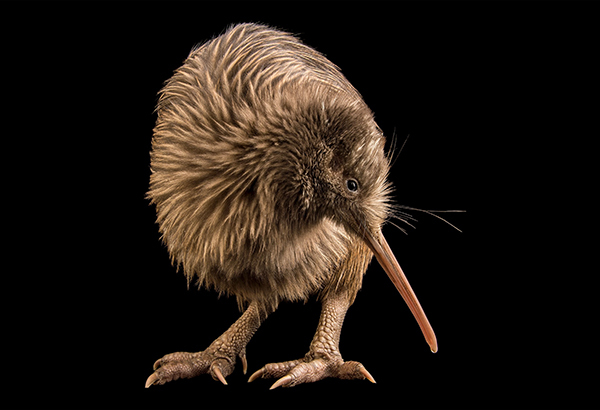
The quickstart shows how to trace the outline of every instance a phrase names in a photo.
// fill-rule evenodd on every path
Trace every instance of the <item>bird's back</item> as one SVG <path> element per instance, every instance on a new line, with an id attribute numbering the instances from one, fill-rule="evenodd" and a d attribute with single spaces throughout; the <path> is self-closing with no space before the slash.
<path id="1" fill-rule="evenodd" d="M 225 102 L 234 104 L 239 103 L 254 104 L 259 99 L 268 98 L 288 84 L 296 86 L 307 83 L 320 83 L 326 87 L 349 93 L 358 94 L 354 88 L 345 78 L 337 67 L 321 54 L 300 42 L 297 38 L 290 34 L 255 24 L 241 24 L 233 27 L 224 34 L 192 50 L 186 62 L 189 67 L 183 66 L 179 74 L 190 76 L 203 85 L 202 89 L 206 91 L 204 97 L 217 103 L 219 96 Z M 167 95 L 165 87 L 163 97 Z"/>

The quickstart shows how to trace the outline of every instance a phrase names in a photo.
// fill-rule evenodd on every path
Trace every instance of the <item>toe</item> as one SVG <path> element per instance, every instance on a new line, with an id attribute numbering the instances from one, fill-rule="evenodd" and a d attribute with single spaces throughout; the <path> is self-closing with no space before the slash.
<path id="1" fill-rule="evenodd" d="M 373 377 L 366 369 L 361 363 L 354 361 L 348 361 L 341 364 L 337 370 L 336 377 L 347 380 L 354 379 L 362 380 L 366 379 L 373 383 L 377 383 Z"/>
<path id="2" fill-rule="evenodd" d="M 178 352 L 174 353 L 168 354 L 159 359 L 155 362 L 153 366 L 153 370 L 155 371 L 162 366 L 171 363 L 177 362 L 188 361 L 192 360 L 194 354 L 187 352 Z"/>
<path id="3" fill-rule="evenodd" d="M 260 369 L 250 376 L 248 382 L 251 382 L 259 378 L 280 378 L 284 376 L 298 365 L 304 361 L 301 360 L 294 360 L 290 361 L 277 363 L 270 363 L 266 365 Z"/>
<path id="4" fill-rule="evenodd" d="M 154 363 L 154 371 L 146 381 L 146 388 L 156 384 L 164 384 L 168 382 L 182 378 L 190 378 L 206 372 L 208 369 L 208 361 L 204 360 L 199 356 L 190 353 L 182 352 L 171 354 L 165 356 Z"/>
<path id="5" fill-rule="evenodd" d="M 266 378 L 273 377 L 280 377 L 271 387 L 270 391 L 279 387 L 291 387 L 298 384 L 314 382 L 331 376 L 330 363 L 322 359 L 317 359 L 312 361 L 306 362 L 299 360 L 281 363 L 269 364 L 252 375 L 250 379 L 253 380 L 260 377 Z"/>
<path id="6" fill-rule="evenodd" d="M 294 386 L 298 384 L 315 382 L 333 375 L 331 370 L 336 366 L 332 363 L 319 358 L 311 361 L 300 363 L 287 374 L 291 379 L 284 386 L 289 387 Z"/>

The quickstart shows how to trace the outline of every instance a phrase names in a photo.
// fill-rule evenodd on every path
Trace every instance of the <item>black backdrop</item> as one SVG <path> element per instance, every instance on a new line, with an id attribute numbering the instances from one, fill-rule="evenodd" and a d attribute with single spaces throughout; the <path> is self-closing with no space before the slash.
<path id="1" fill-rule="evenodd" d="M 526 202 L 545 180 L 535 162 L 563 133 L 564 113 L 554 105 L 571 104 L 591 66 L 590 47 L 598 33 L 587 5 L 555 3 L 350 3 L 292 2 L 134 3 L 3 3 L 4 93 L 9 108 L 5 108 L 5 166 L 15 158 L 5 183 L 6 203 L 12 206 L 4 223 L 11 229 L 5 258 L 19 264 L 6 269 L 3 308 L 5 333 L 4 386 L 8 407 L 25 408 L 480 408 L 595 407 L 590 392 L 592 381 L 583 370 L 596 362 L 594 354 L 573 347 L 564 335 L 578 333 L 578 323 L 558 308 L 561 288 L 548 289 L 548 274 L 531 255 L 542 233 L 504 217 L 508 209 L 518 207 L 528 215 L 536 213 Z M 319 303 L 285 303 L 264 323 L 248 346 L 249 374 L 244 376 L 239 365 L 224 386 L 206 376 L 143 389 L 153 362 L 168 352 L 202 350 L 239 316 L 235 301 L 205 290 L 187 289 L 185 278 L 172 267 L 154 223 L 154 210 L 144 198 L 149 176 L 149 153 L 157 91 L 195 45 L 221 33 L 230 23 L 261 22 L 295 33 L 337 64 L 364 97 L 386 135 L 397 138 L 397 148 L 408 139 L 391 172 L 398 203 L 422 209 L 463 209 L 468 213 L 442 215 L 464 231 L 460 233 L 431 216 L 415 212 L 418 223 L 405 235 L 389 224 L 384 231 L 436 331 L 440 352 L 431 354 L 414 319 L 380 267 L 372 263 L 356 302 L 348 312 L 340 346 L 344 359 L 362 361 L 378 383 L 332 380 L 269 392 L 270 380 L 246 384 L 248 375 L 266 363 L 300 358 L 306 352 L 318 320 Z M 532 171 L 510 179 L 516 169 Z M 545 280 L 536 280 L 538 271 L 544 270 Z"/>

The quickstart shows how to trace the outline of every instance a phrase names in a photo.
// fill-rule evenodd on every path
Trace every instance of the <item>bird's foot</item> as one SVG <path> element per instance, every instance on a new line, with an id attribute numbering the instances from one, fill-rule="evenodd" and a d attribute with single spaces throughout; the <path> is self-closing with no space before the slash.
<path id="1" fill-rule="evenodd" d="M 247 364 L 245 348 L 239 352 L 235 352 L 230 349 L 229 345 L 217 339 L 210 347 L 203 351 L 195 353 L 183 352 L 179 352 L 166 355 L 154 363 L 154 373 L 146 380 L 146 388 L 156 384 L 164 384 L 170 381 L 182 378 L 191 378 L 203 374 L 210 374 L 214 380 L 218 380 L 227 385 L 225 378 L 233 372 L 236 360 L 236 356 L 239 356 L 242 362 L 244 375 L 247 371 Z"/>
<path id="2" fill-rule="evenodd" d="M 154 384 L 162 384 L 182 378 L 191 378 L 203 374 L 210 374 L 213 378 L 227 385 L 225 378 L 233 372 L 237 356 L 241 359 L 244 375 L 247 371 L 246 346 L 252 336 L 266 316 L 266 312 L 261 310 L 260 306 L 256 303 L 252 303 L 240 318 L 224 333 L 211 344 L 206 350 L 196 353 L 180 352 L 169 354 L 156 361 L 154 365 L 154 373 L 146 380 L 146 389 Z"/>
<path id="3" fill-rule="evenodd" d="M 353 361 L 344 362 L 340 356 L 331 357 L 331 356 L 314 357 L 309 354 L 303 359 L 277 363 L 271 363 L 266 365 L 255 373 L 249 378 L 249 383 L 259 378 L 279 378 L 271 387 L 271 390 L 281 386 L 286 387 L 291 387 L 300 384 L 313 382 L 330 377 L 342 379 L 357 379 L 362 380 L 366 379 L 375 384 L 374 379 L 361 363 Z"/>

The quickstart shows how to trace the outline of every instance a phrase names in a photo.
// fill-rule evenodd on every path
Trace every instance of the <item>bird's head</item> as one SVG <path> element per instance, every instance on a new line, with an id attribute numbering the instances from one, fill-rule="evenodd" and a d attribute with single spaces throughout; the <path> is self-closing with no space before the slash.
<path id="1" fill-rule="evenodd" d="M 289 186 L 289 193 L 278 197 L 287 199 L 284 206 L 289 219 L 291 209 L 305 221 L 316 221 L 326 218 L 341 226 L 354 237 L 365 242 L 402 296 L 416 319 L 432 351 L 437 352 L 437 344 L 434 332 L 403 272 L 381 231 L 381 227 L 391 212 L 390 197 L 391 185 L 387 180 L 390 166 L 389 159 L 384 150 L 385 138 L 375 122 L 371 111 L 357 94 L 319 88 L 312 89 L 306 86 L 288 94 L 294 98 L 283 102 L 283 113 L 294 113 L 284 121 L 286 126 L 278 128 L 284 130 L 291 154 L 287 162 L 289 173 L 283 172 L 278 173 L 282 187 Z"/>

